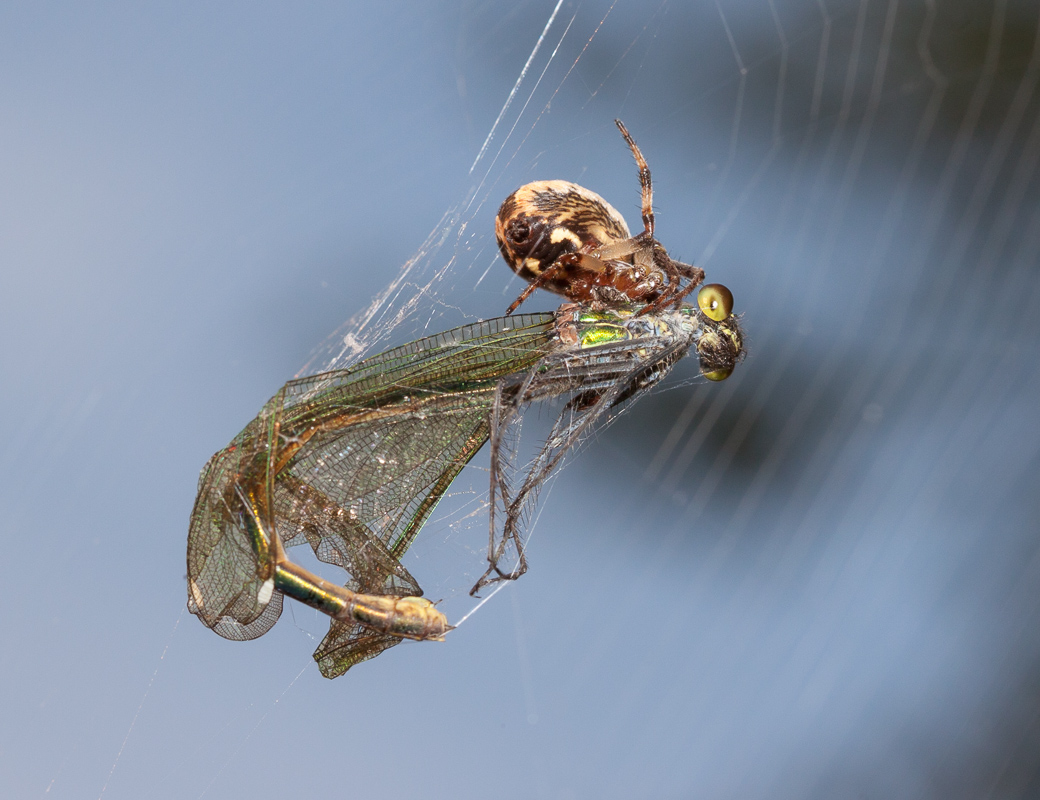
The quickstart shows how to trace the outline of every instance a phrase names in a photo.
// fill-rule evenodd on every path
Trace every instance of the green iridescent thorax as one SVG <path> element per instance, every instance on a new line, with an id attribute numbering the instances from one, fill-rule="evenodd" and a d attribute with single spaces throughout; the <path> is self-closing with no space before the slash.
<path id="1" fill-rule="evenodd" d="M 668 311 L 639 315 L 640 306 L 626 306 L 604 310 L 583 309 L 577 316 L 576 327 L 579 344 L 584 349 L 612 343 L 637 339 L 675 339 L 695 336 L 700 322 L 696 308 L 685 306 L 677 311 Z M 687 314 L 686 310 L 692 310 L 693 314 Z"/>
<path id="2" fill-rule="evenodd" d="M 677 309 L 638 315 L 641 306 L 633 305 L 607 309 L 580 308 L 576 314 L 573 328 L 578 347 L 583 350 L 610 344 L 634 340 L 652 340 L 659 343 L 670 342 L 680 347 L 696 347 L 703 376 L 714 381 L 725 380 L 744 355 L 743 340 L 738 317 L 731 315 L 720 321 L 709 318 L 696 306 L 684 305 Z"/>

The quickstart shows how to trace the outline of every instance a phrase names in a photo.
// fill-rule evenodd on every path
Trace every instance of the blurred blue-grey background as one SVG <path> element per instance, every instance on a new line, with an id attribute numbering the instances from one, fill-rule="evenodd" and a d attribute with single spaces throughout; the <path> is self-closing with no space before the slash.
<path id="1" fill-rule="evenodd" d="M 718 2 L 561 2 L 479 3 L 293 4 L 5 4 L 0 18 L 0 409 L 7 431 L 0 455 L 5 604 L 0 620 L 0 792 L 6 797 L 431 797 L 1011 798 L 1040 794 L 1040 34 L 1036 3 L 869 0 L 722 0 Z M 223 641 L 185 611 L 184 544 L 198 471 L 290 376 L 329 364 L 349 320 L 413 264 L 387 308 L 408 311 L 399 326 L 369 325 L 372 347 L 502 311 L 521 286 L 497 259 L 491 225 L 498 202 L 520 183 L 544 177 L 580 181 L 638 220 L 636 172 L 611 120 L 624 118 L 654 170 L 660 240 L 733 290 L 750 338 L 750 356 L 725 385 L 697 385 L 692 364 L 589 442 L 544 496 L 528 575 L 489 602 L 443 644 L 405 644 L 329 683 L 309 660 L 321 628 L 292 608 L 269 635 L 248 644 Z M 466 540 L 478 551 L 486 534 L 478 514 L 468 526 L 425 532 L 418 557 Z M 545 37 L 497 127 L 495 123 L 544 29 Z"/>

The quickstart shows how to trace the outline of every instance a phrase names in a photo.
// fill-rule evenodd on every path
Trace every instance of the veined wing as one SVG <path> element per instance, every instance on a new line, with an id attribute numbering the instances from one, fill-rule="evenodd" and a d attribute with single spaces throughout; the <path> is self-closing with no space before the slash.
<path id="1" fill-rule="evenodd" d="M 449 627 L 399 561 L 451 482 L 490 436 L 492 440 L 489 569 L 474 588 L 521 575 L 526 566 L 521 533 L 524 518 L 539 489 L 569 451 L 606 412 L 654 385 L 694 346 L 705 377 L 725 379 L 744 352 L 737 318 L 714 320 L 692 306 L 642 315 L 636 306 L 597 311 L 571 304 L 552 314 L 506 317 L 459 328 L 382 353 L 353 367 L 289 382 L 227 448 L 215 455 L 204 470 L 188 536 L 189 608 L 221 635 L 237 639 L 253 638 L 267 631 L 280 615 L 283 591 L 333 617 L 330 631 L 314 655 L 324 675 L 331 678 L 405 638 L 439 638 Z M 526 406 L 537 399 L 570 396 L 549 437 L 514 494 L 508 480 L 511 458 L 505 435 Z M 343 590 L 287 560 L 282 546 L 306 541 L 321 560 L 343 567 L 351 577 Z M 497 566 L 510 549 L 518 564 L 508 574 Z M 504 512 L 504 528 L 496 534 L 495 509 Z"/>
<path id="2" fill-rule="evenodd" d="M 717 321 L 691 305 L 642 315 L 637 307 L 620 307 L 599 311 L 573 305 L 570 324 L 562 315 L 558 325 L 562 339 L 572 342 L 570 347 L 560 346 L 518 382 L 502 381 L 492 416 L 490 482 L 488 569 L 473 587 L 470 594 L 500 580 L 514 580 L 527 569 L 522 529 L 538 492 L 568 454 L 611 410 L 637 398 L 665 377 L 692 348 L 697 354 L 702 374 L 712 380 L 725 379 L 744 355 L 743 337 L 737 317 L 729 316 Z M 528 465 L 516 491 L 511 488 L 512 455 L 509 431 L 525 405 L 537 399 L 570 395 L 540 451 Z M 503 561 L 512 565 L 505 570 L 499 565 Z M 501 531 L 495 520 L 501 514 Z"/>
<path id="3" fill-rule="evenodd" d="M 264 407 L 259 415 L 223 450 L 214 455 L 203 471 L 188 536 L 189 609 L 226 638 L 247 639 L 261 635 L 275 623 L 281 611 L 281 592 L 264 590 L 272 571 L 271 544 L 249 521 L 241 496 L 252 497 L 262 518 L 287 545 L 308 541 L 320 558 L 351 570 L 352 584 L 377 592 L 421 594 L 416 583 L 398 562 L 451 480 L 487 439 L 490 407 L 498 379 L 534 365 L 553 344 L 555 315 L 544 314 L 495 319 L 462 327 L 389 350 L 349 368 L 288 382 Z"/>

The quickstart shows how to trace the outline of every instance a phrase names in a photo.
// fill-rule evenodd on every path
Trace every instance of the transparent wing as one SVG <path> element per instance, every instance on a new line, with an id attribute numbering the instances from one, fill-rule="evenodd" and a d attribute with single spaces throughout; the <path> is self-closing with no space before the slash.
<path id="1" fill-rule="evenodd" d="M 423 591 L 399 561 L 451 482 L 488 439 L 493 388 L 456 395 L 443 395 L 423 405 L 424 412 L 409 411 L 335 431 L 316 435 L 278 479 L 275 497 L 276 523 L 287 544 L 307 540 L 320 560 L 341 566 L 352 578 L 345 584 L 352 590 L 370 594 L 421 596 Z M 331 677 L 401 641 L 396 637 L 375 633 L 355 623 L 333 621 L 315 656 L 324 675 Z"/>
<path id="2" fill-rule="evenodd" d="M 678 361 L 696 346 L 704 373 L 721 368 L 730 371 L 743 354 L 742 337 L 737 318 L 714 322 L 690 308 L 676 315 L 667 312 L 626 317 L 623 311 L 580 314 L 574 332 L 577 346 L 552 353 L 518 382 L 503 381 L 492 413 L 488 569 L 471 590 L 471 595 L 496 581 L 516 579 L 527 570 L 522 533 L 539 491 L 567 455 L 609 411 L 641 395 L 666 376 Z M 510 435 L 525 406 L 537 399 L 570 395 L 541 449 L 528 465 L 517 489 L 513 490 L 511 474 L 515 443 Z"/>
<path id="3" fill-rule="evenodd" d="M 189 527 L 187 558 L 189 610 L 222 636 L 233 639 L 252 639 L 263 634 L 276 622 L 281 612 L 282 598 L 279 592 L 265 599 L 261 588 L 270 575 L 269 545 L 248 522 L 239 493 L 240 489 L 250 490 L 259 483 L 266 483 L 271 445 L 270 423 L 278 414 L 282 392 L 278 393 L 250 424 L 223 450 L 215 454 L 203 469 Z"/>
<path id="4" fill-rule="evenodd" d="M 345 370 L 317 375 L 287 383 L 228 447 L 213 456 L 203 471 L 188 536 L 189 609 L 226 638 L 245 639 L 263 635 L 279 617 L 282 596 L 264 588 L 270 574 L 269 545 L 245 517 L 240 496 L 250 496 L 285 545 L 308 542 L 320 560 L 343 567 L 350 575 L 348 587 L 370 593 L 421 595 L 421 589 L 398 561 L 453 479 L 487 439 L 495 388 L 501 377 L 528 369 L 553 348 L 555 315 L 543 314 L 496 319 L 459 328 L 385 352 Z"/>

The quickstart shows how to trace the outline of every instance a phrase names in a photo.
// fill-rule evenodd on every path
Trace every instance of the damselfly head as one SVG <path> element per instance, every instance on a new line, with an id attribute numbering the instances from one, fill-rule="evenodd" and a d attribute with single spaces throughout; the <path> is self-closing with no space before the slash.
<path id="1" fill-rule="evenodd" d="M 698 309 L 702 327 L 697 345 L 701 374 L 711 381 L 722 381 L 729 377 L 736 365 L 745 355 L 742 332 L 739 323 L 739 317 L 732 314 L 733 298 L 728 288 L 720 284 L 711 284 L 703 287 L 698 294 Z"/>

